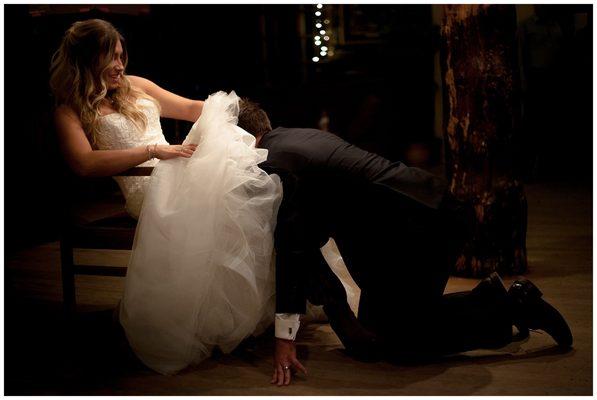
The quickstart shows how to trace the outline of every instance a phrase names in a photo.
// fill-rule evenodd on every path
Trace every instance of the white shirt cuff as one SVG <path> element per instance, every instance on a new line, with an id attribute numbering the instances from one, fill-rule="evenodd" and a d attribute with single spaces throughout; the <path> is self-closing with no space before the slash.
<path id="1" fill-rule="evenodd" d="M 275 337 L 277 338 L 289 340 L 295 340 L 300 324 L 299 317 L 300 319 L 300 314 L 275 313 Z"/>

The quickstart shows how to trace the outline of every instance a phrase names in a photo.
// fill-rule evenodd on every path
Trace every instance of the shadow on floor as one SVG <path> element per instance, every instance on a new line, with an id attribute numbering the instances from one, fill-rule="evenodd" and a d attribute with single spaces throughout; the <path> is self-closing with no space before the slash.
<path id="1" fill-rule="evenodd" d="M 122 332 L 113 321 L 113 309 L 79 312 L 71 321 L 64 316 L 61 303 L 20 300 L 8 295 L 6 300 L 5 327 L 5 343 L 11 343 L 5 349 L 5 389 L 7 395 L 65 395 L 106 393 L 107 388 L 120 386 L 120 382 L 135 377 L 150 380 L 164 378 L 142 365 L 129 348 Z M 342 390 L 370 391 L 373 395 L 382 381 L 384 389 L 399 389 L 411 386 L 445 373 L 449 369 L 475 363 L 475 380 L 462 387 L 470 394 L 491 383 L 493 375 L 483 366 L 491 364 L 500 364 L 518 360 L 535 360 L 546 363 L 553 357 L 570 357 L 574 352 L 564 353 L 556 348 L 546 348 L 520 355 L 507 353 L 478 356 L 462 354 L 426 362 L 392 363 L 361 363 L 353 360 L 341 350 L 325 343 L 318 344 L 313 327 L 305 330 L 305 344 L 298 346 L 299 359 L 308 364 L 334 366 L 334 371 L 312 369 L 308 379 L 298 375 L 294 378 L 295 385 L 312 386 L 320 390 L 334 390 L 338 383 L 335 374 L 340 378 L 355 372 L 353 368 L 359 368 L 365 375 L 372 374 L 379 378 L 374 381 L 342 381 Z M 217 352 L 212 358 L 197 366 L 187 368 L 178 375 L 179 383 L 216 368 L 247 368 L 263 376 L 264 388 L 271 373 L 271 360 L 273 349 L 272 330 L 259 337 L 249 340 L 228 356 Z M 133 394 L 169 394 L 156 386 L 146 385 L 137 389 Z M 254 380 L 230 382 L 232 388 L 255 389 Z M 179 386 L 177 394 L 197 394 L 198 388 L 188 384 L 187 390 Z"/>

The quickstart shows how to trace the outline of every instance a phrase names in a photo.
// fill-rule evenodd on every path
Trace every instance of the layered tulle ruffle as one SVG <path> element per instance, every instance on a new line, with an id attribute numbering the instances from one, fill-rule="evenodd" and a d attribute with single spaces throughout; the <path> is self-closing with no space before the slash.
<path id="1" fill-rule="evenodd" d="M 218 92 L 206 100 L 201 116 L 188 134 L 185 143 L 198 143 L 198 148 L 190 159 L 179 158 L 161 162 L 155 167 L 142 208 L 127 276 L 120 319 L 132 348 L 144 363 L 158 372 L 170 374 L 208 357 L 216 345 L 228 353 L 247 336 L 258 333 L 270 324 L 274 315 L 273 233 L 282 190 L 278 176 L 267 174 L 257 166 L 267 158 L 267 150 L 255 148 L 255 137 L 236 126 L 239 98 L 233 93 Z"/>

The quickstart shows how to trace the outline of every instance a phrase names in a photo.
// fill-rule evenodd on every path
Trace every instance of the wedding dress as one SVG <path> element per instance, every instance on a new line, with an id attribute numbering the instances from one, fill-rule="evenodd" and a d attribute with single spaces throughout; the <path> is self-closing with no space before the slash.
<path id="1" fill-rule="evenodd" d="M 197 143 L 198 147 L 190 159 L 179 158 L 158 162 L 154 159 L 141 165 L 155 167 L 151 177 L 115 177 L 125 197 L 127 211 L 139 221 L 127 274 L 124 293 L 120 306 L 120 320 L 132 349 L 147 366 L 162 374 L 173 374 L 210 356 L 216 345 L 224 352 L 230 352 L 246 337 L 261 333 L 273 322 L 275 310 L 273 236 L 278 208 L 282 197 L 282 188 L 278 175 L 268 175 L 257 166 L 267 158 L 267 150 L 255 148 L 255 137 L 236 126 L 239 98 L 233 93 L 218 92 L 206 99 L 201 116 L 186 136 L 185 143 Z M 144 132 L 139 132 L 135 125 L 121 114 L 110 114 L 101 118 L 101 132 L 96 143 L 100 149 L 120 149 L 156 143 L 167 144 L 160 126 L 158 109 L 152 101 L 141 98 L 138 102 L 149 121 Z M 332 240 L 322 251 L 335 273 L 347 270 Z M 352 288 L 342 279 L 350 296 Z"/>
<path id="2" fill-rule="evenodd" d="M 274 292 L 273 233 L 283 188 L 277 175 L 269 175 L 256 166 L 267 158 L 267 150 L 255 148 L 255 138 L 236 125 L 239 98 L 235 95 L 220 92 L 207 98 L 201 115 L 188 134 L 185 143 L 195 143 L 199 145 L 191 158 L 179 158 L 153 163 L 155 167 L 151 177 L 117 177 L 118 182 L 127 201 L 127 209 L 133 216 L 140 215 L 120 308 L 120 320 L 131 346 L 139 358 L 149 367 L 163 374 L 172 374 L 191 364 L 197 363 L 208 357 L 216 345 L 224 352 L 231 352 L 245 337 L 260 333 L 272 323 L 274 316 Z M 158 111 L 152 101 L 138 100 L 148 119 L 146 132 L 139 132 L 135 125 L 120 114 L 111 114 L 102 118 L 101 134 L 97 144 L 100 149 L 124 148 L 153 143 L 166 143 L 160 128 Z"/>

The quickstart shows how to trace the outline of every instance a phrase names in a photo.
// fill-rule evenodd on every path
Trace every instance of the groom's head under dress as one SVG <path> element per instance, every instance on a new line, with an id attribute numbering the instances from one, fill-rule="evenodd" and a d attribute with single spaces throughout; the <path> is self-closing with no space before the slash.
<path id="1" fill-rule="evenodd" d="M 272 128 L 271 123 L 265 111 L 256 103 L 244 97 L 240 102 L 240 107 L 238 119 L 238 126 L 255 136 L 258 141 L 265 133 L 271 132 Z"/>

